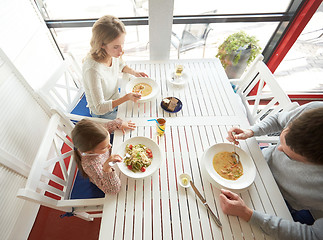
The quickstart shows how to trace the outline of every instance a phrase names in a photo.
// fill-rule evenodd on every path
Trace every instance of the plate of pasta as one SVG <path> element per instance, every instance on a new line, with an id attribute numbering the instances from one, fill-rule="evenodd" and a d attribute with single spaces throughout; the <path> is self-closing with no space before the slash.
<path id="1" fill-rule="evenodd" d="M 116 153 L 120 155 L 124 160 L 118 164 L 120 171 L 124 174 L 129 177 L 138 179 L 147 177 L 154 173 L 160 167 L 162 160 L 162 155 L 159 147 L 152 139 L 145 137 L 132 137 L 121 144 L 118 149 Z"/>

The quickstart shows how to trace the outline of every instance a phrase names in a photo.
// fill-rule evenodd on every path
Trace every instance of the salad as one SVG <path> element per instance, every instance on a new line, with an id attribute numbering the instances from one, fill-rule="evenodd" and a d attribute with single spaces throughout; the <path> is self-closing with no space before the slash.
<path id="1" fill-rule="evenodd" d="M 124 158 L 124 162 L 129 170 L 133 171 L 134 172 L 145 172 L 147 167 L 151 165 L 152 160 L 153 156 L 152 151 L 144 145 L 143 144 L 139 144 L 135 145 L 127 144 L 126 147 L 126 154 Z"/>

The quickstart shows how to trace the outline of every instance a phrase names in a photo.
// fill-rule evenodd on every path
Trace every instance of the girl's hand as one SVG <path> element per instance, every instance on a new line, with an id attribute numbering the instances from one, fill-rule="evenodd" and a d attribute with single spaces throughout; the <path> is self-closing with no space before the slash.
<path id="1" fill-rule="evenodd" d="M 123 133 L 125 133 L 125 130 L 129 129 L 134 130 L 136 127 L 135 123 L 134 123 L 130 121 L 126 122 L 128 121 L 122 121 L 122 123 L 119 129 L 122 130 Z"/>
<path id="2" fill-rule="evenodd" d="M 253 136 L 254 134 L 254 132 L 252 130 L 248 129 L 242 129 L 238 127 L 233 127 L 228 131 L 228 135 L 227 140 L 236 144 L 240 143 L 236 140 L 239 139 L 244 140 Z M 235 136 L 233 136 L 232 132 L 235 132 Z"/>
<path id="3" fill-rule="evenodd" d="M 122 162 L 122 159 L 120 155 L 116 154 L 113 154 L 104 162 L 103 167 L 103 171 L 107 172 L 111 172 L 112 170 L 110 164 L 109 166 L 109 162 Z"/>
<path id="4" fill-rule="evenodd" d="M 134 93 L 133 92 L 126 94 L 127 101 L 128 100 L 132 100 L 130 101 L 136 102 L 141 99 L 141 94 L 138 93 Z"/>
<path id="5" fill-rule="evenodd" d="M 146 73 L 142 72 L 140 72 L 134 71 L 133 75 L 136 77 L 148 77 L 148 75 Z"/>
<path id="6" fill-rule="evenodd" d="M 222 209 L 222 211 L 226 214 L 240 217 L 246 221 L 248 222 L 253 214 L 253 210 L 247 207 L 243 200 L 237 194 L 230 191 L 229 190 L 221 189 L 220 200 L 220 205 Z"/>

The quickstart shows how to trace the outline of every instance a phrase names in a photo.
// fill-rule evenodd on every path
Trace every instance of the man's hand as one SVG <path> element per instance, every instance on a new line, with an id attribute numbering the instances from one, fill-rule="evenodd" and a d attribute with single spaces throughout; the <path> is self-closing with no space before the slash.
<path id="1" fill-rule="evenodd" d="M 226 214 L 240 217 L 246 221 L 248 222 L 252 216 L 253 210 L 247 207 L 243 200 L 237 194 L 230 191 L 229 190 L 221 189 L 220 200 L 220 205 L 222 209 L 222 211 Z"/>
<path id="2" fill-rule="evenodd" d="M 242 129 L 238 127 L 233 127 L 228 131 L 228 135 L 227 140 L 236 144 L 240 143 L 236 140 L 239 139 L 244 140 L 253 136 L 254 136 L 254 132 L 252 130 L 248 129 Z M 233 133 L 234 131 L 235 135 L 233 137 Z"/>

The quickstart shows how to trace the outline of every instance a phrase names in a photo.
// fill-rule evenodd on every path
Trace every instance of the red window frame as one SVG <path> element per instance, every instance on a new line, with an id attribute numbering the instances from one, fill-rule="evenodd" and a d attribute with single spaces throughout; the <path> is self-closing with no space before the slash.
<path id="1" fill-rule="evenodd" d="M 312 17 L 322 2 L 322 0 L 308 0 L 302 7 L 302 8 L 299 12 L 296 17 L 290 25 L 271 57 L 268 61 L 267 65 L 270 70 L 274 73 L 277 68 L 288 52 L 298 38 L 301 33 Z M 316 100 L 323 99 L 323 94 L 307 94 L 290 94 L 289 97 L 296 100 L 307 100 L 314 99 Z"/>

